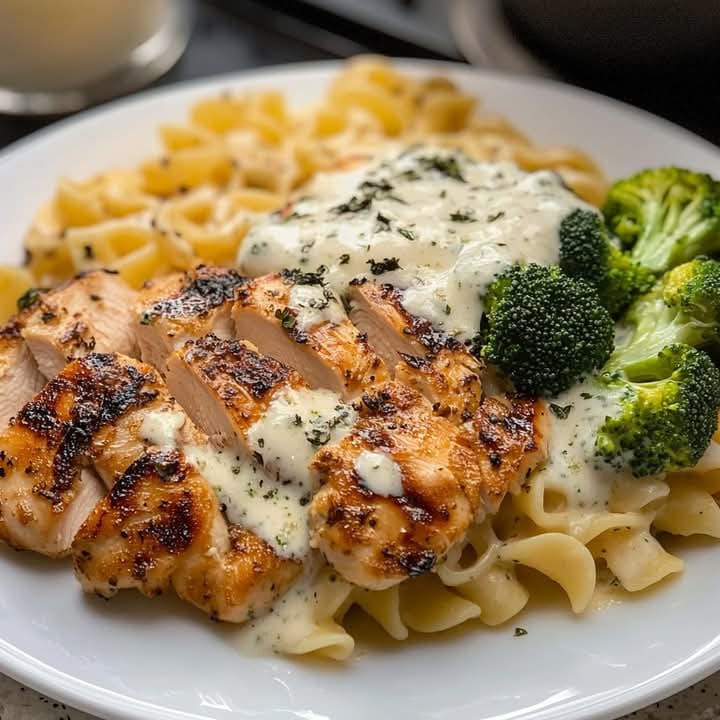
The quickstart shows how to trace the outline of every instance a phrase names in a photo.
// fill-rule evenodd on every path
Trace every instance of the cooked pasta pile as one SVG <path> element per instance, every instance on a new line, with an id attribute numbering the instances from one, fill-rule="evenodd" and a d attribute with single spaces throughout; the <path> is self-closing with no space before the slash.
<path id="1" fill-rule="evenodd" d="M 135 288 L 147 279 L 173 269 L 186 269 L 201 261 L 232 265 L 243 238 L 257 215 L 283 206 L 291 193 L 319 171 L 336 168 L 367 155 L 389 141 L 405 144 L 421 141 L 461 148 L 474 158 L 493 161 L 512 160 L 525 169 L 553 168 L 583 198 L 598 205 L 607 187 L 601 172 L 588 156 L 571 148 L 537 148 L 504 118 L 476 111 L 477 101 L 445 77 L 416 78 L 402 74 L 381 58 L 360 58 L 347 63 L 317 108 L 288 108 L 281 93 L 269 91 L 240 96 L 226 95 L 202 100 L 192 107 L 188 124 L 161 126 L 162 154 L 133 169 L 110 170 L 85 181 L 62 179 L 52 200 L 41 209 L 25 239 L 28 272 L 3 267 L 0 319 L 12 313 L 16 296 L 30 285 L 51 286 L 81 271 L 102 267 L 114 268 Z"/>
<path id="2" fill-rule="evenodd" d="M 233 265 L 245 235 L 259 215 L 281 208 L 296 191 L 317 172 L 341 168 L 393 141 L 406 146 L 417 141 L 458 148 L 477 160 L 513 161 L 525 170 L 554 169 L 582 199 L 599 206 L 607 188 L 601 172 L 588 156 L 574 149 L 536 147 L 504 118 L 477 111 L 476 101 L 445 77 L 419 78 L 404 75 L 383 59 L 361 58 L 346 64 L 317 108 L 289 109 L 281 93 L 269 91 L 240 96 L 224 95 L 204 100 L 192 107 L 188 124 L 161 126 L 162 153 L 134 169 L 106 171 L 87 181 L 63 179 L 51 201 L 39 213 L 25 240 L 28 261 L 25 269 L 0 268 L 0 313 L 9 316 L 17 296 L 32 285 L 51 286 L 79 272 L 100 267 L 114 268 L 133 288 L 169 270 L 187 270 L 199 262 Z M 713 495 L 720 491 L 720 470 L 615 483 L 605 507 L 583 506 L 564 494 L 548 472 L 532 474 L 518 495 L 506 497 L 499 513 L 472 528 L 464 545 L 455 548 L 436 572 L 378 593 L 357 589 L 325 567 L 308 580 L 313 589 L 296 597 L 294 630 L 284 636 L 276 648 L 293 655 L 314 652 L 339 660 L 350 656 L 355 642 L 342 626 L 348 608 L 358 606 L 396 639 L 405 639 L 410 631 L 439 632 L 474 618 L 494 627 L 521 613 L 531 594 L 518 568 L 529 567 L 562 586 L 573 612 L 583 613 L 606 577 L 626 592 L 640 591 L 683 569 L 683 561 L 665 550 L 657 533 L 720 536 L 720 511 Z"/>

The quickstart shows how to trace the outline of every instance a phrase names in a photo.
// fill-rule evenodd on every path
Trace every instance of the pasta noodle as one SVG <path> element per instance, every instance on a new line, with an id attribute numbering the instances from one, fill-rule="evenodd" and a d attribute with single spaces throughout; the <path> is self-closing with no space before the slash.
<path id="1" fill-rule="evenodd" d="M 338 167 L 354 156 L 365 156 L 389 141 L 408 143 L 423 141 L 456 147 L 481 160 L 513 160 L 526 169 L 549 168 L 557 170 L 569 185 L 590 202 L 600 203 L 607 187 L 601 172 L 585 154 L 570 148 L 537 148 L 504 118 L 476 112 L 476 99 L 462 92 L 450 79 L 440 77 L 419 79 L 402 74 L 381 57 L 361 57 L 348 62 L 317 107 L 297 111 L 286 106 L 283 94 L 271 91 L 234 96 L 227 93 L 200 101 L 191 110 L 188 124 L 167 124 L 159 129 L 164 152 L 135 169 L 113 170 L 84 181 L 61 180 L 51 201 L 39 213 L 25 240 L 32 283 L 46 287 L 102 263 L 117 270 L 134 286 L 171 269 L 183 270 L 196 261 L 230 264 L 256 213 L 275 209 L 286 203 L 290 194 L 317 172 Z M 8 316 L 15 297 L 15 286 L 3 285 L 2 316 Z"/>
<path id="2" fill-rule="evenodd" d="M 513 161 L 525 170 L 553 169 L 586 201 L 600 205 L 607 189 L 601 171 L 587 155 L 570 147 L 536 147 L 504 118 L 477 110 L 477 102 L 446 77 L 416 78 L 402 74 L 383 58 L 361 57 L 346 64 L 316 108 L 289 109 L 282 94 L 270 91 L 238 96 L 224 94 L 195 103 L 186 124 L 164 124 L 159 131 L 164 151 L 137 168 L 108 171 L 85 181 L 61 179 L 52 200 L 40 210 L 25 238 L 26 268 L 0 267 L 0 321 L 12 314 L 16 298 L 32 286 L 49 286 L 80 272 L 102 267 L 113 268 L 133 287 L 140 287 L 146 280 L 172 270 L 188 270 L 200 261 L 231 266 L 249 229 L 260 214 L 279 210 L 315 173 L 352 166 L 386 144 L 423 142 L 458 148 L 477 160 Z M 598 583 L 598 572 L 611 575 L 628 592 L 640 591 L 682 570 L 683 561 L 667 552 L 655 535 L 663 532 L 681 536 L 699 534 L 720 538 L 720 510 L 714 496 L 720 491 L 720 435 L 697 470 L 665 478 L 615 480 L 604 506 L 580 508 L 550 473 L 534 473 L 515 496 L 507 497 L 498 515 L 470 528 L 465 541 L 452 549 L 436 572 L 376 593 L 354 587 L 325 567 L 308 576 L 283 611 L 253 623 L 256 632 L 278 636 L 272 647 L 287 654 L 313 654 L 337 660 L 349 658 L 356 643 L 342 625 L 348 609 L 356 605 L 395 640 L 405 640 L 412 631 L 433 634 L 472 620 L 494 627 L 521 613 L 531 594 L 515 570 L 527 566 L 561 586 L 574 613 L 582 613 L 590 604 Z M 275 633 L 283 613 L 294 618 L 291 632 Z"/>

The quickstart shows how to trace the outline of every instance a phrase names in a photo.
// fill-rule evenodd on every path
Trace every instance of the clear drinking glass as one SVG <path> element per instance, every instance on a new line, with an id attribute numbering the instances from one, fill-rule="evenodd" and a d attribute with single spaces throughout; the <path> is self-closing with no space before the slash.
<path id="1" fill-rule="evenodd" d="M 0 112 L 15 114 L 51 114 L 71 112 L 108 98 L 131 91 L 150 82 L 168 70 L 181 56 L 188 42 L 192 24 L 192 0 L 0 0 Z"/>

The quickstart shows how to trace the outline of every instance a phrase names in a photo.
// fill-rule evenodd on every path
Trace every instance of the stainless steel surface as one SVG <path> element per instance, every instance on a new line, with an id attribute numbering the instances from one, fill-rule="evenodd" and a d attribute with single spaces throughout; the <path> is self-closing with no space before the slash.
<path id="1" fill-rule="evenodd" d="M 109 74 L 86 86 L 66 91 L 48 92 L 28 92 L 0 87 L 0 113 L 12 115 L 53 115 L 70 113 L 111 98 L 140 88 L 152 82 L 172 68 L 183 53 L 188 43 L 192 27 L 193 7 L 191 0 L 173 0 L 168 6 L 166 14 L 155 33 L 130 52 L 124 64 Z"/>

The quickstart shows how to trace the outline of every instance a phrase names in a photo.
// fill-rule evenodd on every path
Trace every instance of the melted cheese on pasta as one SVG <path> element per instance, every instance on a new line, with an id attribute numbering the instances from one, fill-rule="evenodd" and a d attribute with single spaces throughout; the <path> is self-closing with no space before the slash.
<path id="1" fill-rule="evenodd" d="M 430 319 L 437 327 L 466 340 L 477 332 L 482 312 L 481 297 L 496 275 L 515 262 L 557 263 L 559 254 L 558 230 L 561 220 L 575 208 L 588 206 L 564 186 L 558 174 L 548 171 L 525 173 L 512 164 L 477 163 L 459 153 L 420 147 L 376 161 L 371 167 L 319 177 L 306 196 L 295 203 L 291 212 L 276 213 L 252 227 L 240 250 L 239 263 L 248 274 L 259 275 L 285 267 L 326 268 L 329 285 L 340 294 L 351 279 L 360 276 L 377 277 L 405 290 L 403 303 L 409 312 Z"/>

